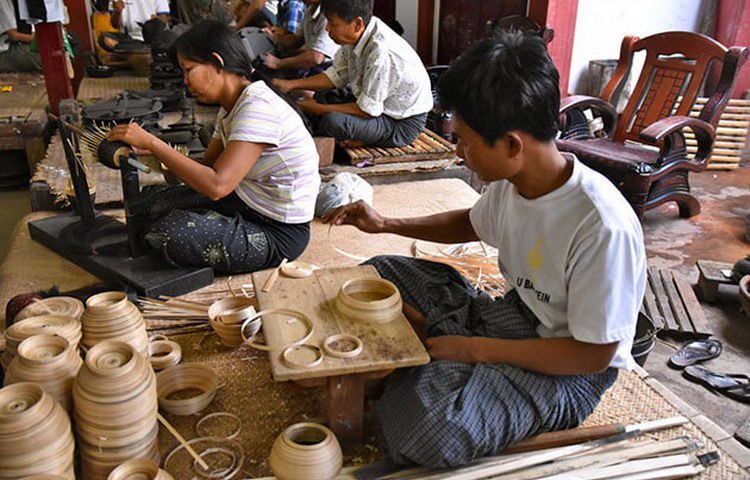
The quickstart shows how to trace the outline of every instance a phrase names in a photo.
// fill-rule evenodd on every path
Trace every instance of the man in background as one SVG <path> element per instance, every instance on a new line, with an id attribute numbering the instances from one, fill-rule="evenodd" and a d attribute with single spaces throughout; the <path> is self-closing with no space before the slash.
<path id="1" fill-rule="evenodd" d="M 11 0 L 0 0 L 0 72 L 4 73 L 9 72 L 40 72 L 42 69 L 41 60 L 39 54 L 31 51 L 31 44 L 34 39 L 34 33 L 24 33 L 20 31 L 16 18 L 16 11 Z"/>

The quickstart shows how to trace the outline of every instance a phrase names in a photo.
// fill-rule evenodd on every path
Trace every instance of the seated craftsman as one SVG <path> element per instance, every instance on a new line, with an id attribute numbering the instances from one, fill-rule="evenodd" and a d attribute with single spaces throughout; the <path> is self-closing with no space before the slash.
<path id="1" fill-rule="evenodd" d="M 376 17 L 372 16 L 372 0 L 321 0 L 322 10 L 328 21 L 328 31 L 332 39 L 342 46 L 334 58 L 332 67 L 320 74 L 296 80 L 275 80 L 275 84 L 283 91 L 298 90 L 322 91 L 350 86 L 352 91 L 339 95 L 321 95 L 301 101 L 300 105 L 305 113 L 313 117 L 316 134 L 332 137 L 346 145 L 353 146 L 370 145 L 388 147 L 396 147 L 411 144 L 419 135 L 426 123 L 427 114 L 434 106 L 428 74 L 417 54 L 407 42 Z"/>
<path id="2" fill-rule="evenodd" d="M 558 152 L 554 140 L 558 129 L 559 77 L 541 38 L 516 32 L 504 32 L 475 44 L 441 77 L 439 88 L 441 104 L 456 114 L 457 153 L 483 182 L 492 182 L 473 208 L 408 219 L 384 218 L 362 201 L 339 208 L 323 220 L 335 224 L 353 224 L 365 232 L 398 234 L 433 242 L 454 243 L 482 240 L 498 249 L 499 264 L 511 290 L 504 297 L 493 300 L 448 265 L 404 257 L 377 257 L 368 261 L 386 278 L 397 284 L 404 301 L 404 312 L 425 343 L 432 360 L 428 365 L 398 371 L 389 377 L 376 410 L 392 459 L 401 464 L 413 462 L 434 467 L 457 466 L 486 455 L 498 454 L 508 446 L 534 434 L 576 427 L 595 409 L 603 393 L 616 381 L 618 370 L 636 366 L 630 352 L 646 280 L 646 262 L 641 225 L 629 204 L 606 178 L 569 155 Z"/>
<path id="3" fill-rule="evenodd" d="M 282 32 L 278 26 L 269 30 L 269 34 L 276 45 L 288 55 L 281 58 L 270 53 L 264 57 L 265 66 L 273 70 L 292 70 L 301 71 L 303 77 L 310 73 L 321 73 L 323 67 L 329 67 L 332 59 L 339 49 L 339 45 L 332 40 L 327 31 L 327 20 L 320 7 L 320 0 L 305 0 L 307 7 L 302 24 L 302 28 L 295 33 L 290 32 L 286 33 Z"/>
<path id="4" fill-rule="evenodd" d="M 187 185 L 144 190 L 132 211 L 145 226 L 145 242 L 172 264 L 182 266 L 209 266 L 217 271 L 228 274 L 249 272 L 276 266 L 285 258 L 293 260 L 304 251 L 310 239 L 310 227 L 320 180 L 318 174 L 318 156 L 315 144 L 295 104 L 285 99 L 267 83 L 254 77 L 249 58 L 238 35 L 229 27 L 219 21 L 203 20 L 179 37 L 172 46 L 185 77 L 185 84 L 200 102 L 220 105 L 214 136 L 206 150 L 203 164 L 186 157 L 134 123 L 113 128 L 110 138 L 150 152 Z"/>
<path id="5" fill-rule="evenodd" d="M 123 53 L 149 50 L 144 41 L 142 27 L 144 23 L 153 18 L 160 18 L 165 24 L 170 14 L 169 2 L 165 0 L 130 0 L 127 4 L 122 0 L 114 0 L 111 5 L 110 20 L 113 27 L 120 31 L 116 33 L 104 32 L 100 33 L 99 43 L 106 51 Z"/>
<path id="6" fill-rule="evenodd" d="M 234 7 L 235 25 L 236 30 L 247 27 L 266 27 L 276 25 L 277 21 L 278 5 L 278 0 L 237 0 Z"/>
<path id="7" fill-rule="evenodd" d="M 18 26 L 16 12 L 13 4 L 11 0 L 0 0 L 0 73 L 15 72 L 38 72 L 42 71 L 42 66 L 39 54 L 31 51 L 30 45 L 34 39 L 34 33 L 23 33 L 19 31 Z"/>

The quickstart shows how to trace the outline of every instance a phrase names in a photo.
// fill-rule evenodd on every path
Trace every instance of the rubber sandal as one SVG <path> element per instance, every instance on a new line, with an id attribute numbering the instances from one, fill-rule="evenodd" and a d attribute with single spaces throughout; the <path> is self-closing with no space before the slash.
<path id="1" fill-rule="evenodd" d="M 669 360 L 668 365 L 673 368 L 678 369 L 682 369 L 689 366 L 712 359 L 716 358 L 721 354 L 723 347 L 721 341 L 714 339 L 704 339 L 691 341 L 683 344 L 679 351 L 672 355 Z"/>
<path id="2" fill-rule="evenodd" d="M 750 417 L 745 420 L 745 422 L 739 428 L 735 433 L 734 436 L 738 441 L 750 449 Z"/>
<path id="3" fill-rule="evenodd" d="M 724 395 L 735 400 L 745 403 L 750 403 L 750 377 L 743 374 L 729 374 L 710 371 L 703 366 L 687 366 L 683 371 L 683 375 L 689 380 L 702 385 L 710 390 Z"/>

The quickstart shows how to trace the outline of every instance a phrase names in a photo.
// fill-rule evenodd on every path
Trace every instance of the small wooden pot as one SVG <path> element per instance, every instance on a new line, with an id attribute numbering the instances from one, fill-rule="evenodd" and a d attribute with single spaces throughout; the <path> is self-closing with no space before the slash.
<path id="1" fill-rule="evenodd" d="M 15 316 L 14 323 L 28 318 L 45 315 L 59 315 L 73 317 L 79 320 L 84 311 L 84 306 L 82 302 L 76 298 L 72 297 L 59 296 L 45 298 L 32 303 L 27 306 Z"/>
<path id="2" fill-rule="evenodd" d="M 218 386 L 218 377 L 212 368 L 196 363 L 184 363 L 165 369 L 157 374 L 158 401 L 160 408 L 169 413 L 176 415 L 190 415 L 200 412 L 209 405 L 215 396 Z M 175 399 L 169 398 L 178 392 L 190 390 L 197 390 L 201 393 L 190 398 L 182 399 Z"/>
<path id="3" fill-rule="evenodd" d="M 81 337 L 81 325 L 79 321 L 73 317 L 54 315 L 44 315 L 25 319 L 17 323 L 15 323 L 5 330 L 4 335 L 6 343 L 5 351 L 2 358 L 2 365 L 6 370 L 16 353 L 18 345 L 24 340 L 35 335 L 45 334 L 61 336 L 67 340 L 75 351 L 78 347 Z"/>
<path id="4" fill-rule="evenodd" d="M 147 458 L 158 462 L 159 456 L 157 440 L 158 430 L 157 417 L 158 407 L 155 375 L 148 361 L 127 342 L 101 341 L 90 349 L 76 379 L 73 389 L 74 410 L 84 479 L 104 479 L 115 467 L 132 458 Z"/>
<path id="5" fill-rule="evenodd" d="M 313 423 L 298 423 L 287 428 L 277 438 L 272 448 L 269 460 L 269 466 L 276 477 L 280 480 L 329 480 L 334 479 L 341 469 L 343 464 L 343 458 L 341 448 L 334 434 L 327 428 L 321 425 Z"/>
<path id="6" fill-rule="evenodd" d="M 21 382 L 0 389 L 0 478 L 23 478 L 29 476 L 46 474 L 57 475 L 67 480 L 74 480 L 73 463 L 74 443 L 69 419 L 60 405 L 37 384 Z"/>
<path id="7" fill-rule="evenodd" d="M 157 464 L 145 459 L 132 459 L 121 464 L 112 471 L 107 478 L 107 480 L 174 480 L 170 474 L 163 470 L 161 470 Z"/>
<path id="8" fill-rule="evenodd" d="M 254 316 L 256 312 L 253 300 L 242 297 L 229 297 L 213 303 L 208 310 L 208 315 L 211 326 L 217 334 L 222 344 L 233 348 L 242 345 L 241 326 L 245 320 Z"/>
<path id="9" fill-rule="evenodd" d="M 38 384 L 49 394 L 68 412 L 72 411 L 72 390 L 74 381 L 82 364 L 82 360 L 75 349 L 71 348 L 69 342 L 62 337 L 51 335 L 37 335 L 26 339 L 19 345 L 17 355 L 11 363 L 6 373 L 5 380 L 5 385 L 22 382 L 32 382 Z"/>
<path id="10" fill-rule="evenodd" d="M 355 320 L 376 323 L 387 323 L 397 318 L 402 311 L 402 299 L 396 286 L 388 280 L 377 278 L 361 278 L 346 281 L 340 289 L 336 299 L 336 307 L 342 315 Z"/>
<path id="11" fill-rule="evenodd" d="M 90 348 L 102 341 L 108 340 L 128 342 L 138 353 L 148 358 L 148 337 L 145 322 L 138 308 L 129 300 L 124 292 L 111 291 L 98 294 L 89 298 L 86 303 L 86 309 L 82 317 L 83 344 Z"/>
<path id="12" fill-rule="evenodd" d="M 152 338 L 149 344 L 149 362 L 155 371 L 159 371 L 172 366 L 176 365 L 181 361 L 182 357 L 181 347 L 178 343 L 168 340 L 155 340 Z"/>

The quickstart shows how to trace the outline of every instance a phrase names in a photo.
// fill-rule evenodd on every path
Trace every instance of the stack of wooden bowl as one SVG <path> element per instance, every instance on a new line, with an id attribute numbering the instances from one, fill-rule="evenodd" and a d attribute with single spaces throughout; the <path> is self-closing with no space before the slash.
<path id="1" fill-rule="evenodd" d="M 128 460 L 135 458 L 148 459 L 158 463 L 159 457 L 157 438 L 158 431 L 157 416 L 158 407 L 155 375 L 146 358 L 135 351 L 129 343 L 115 341 L 103 341 L 92 347 L 87 354 L 74 385 L 73 392 L 75 423 L 78 436 L 83 479 L 104 479 L 115 467 Z"/>
<path id="2" fill-rule="evenodd" d="M 57 335 L 66 339 L 74 350 L 77 350 L 81 337 L 81 324 L 76 318 L 67 316 L 51 315 L 45 315 L 26 319 L 12 325 L 5 330 L 4 335 L 6 343 L 6 349 L 2 357 L 1 361 L 3 368 L 7 369 L 16 353 L 18 345 L 25 339 L 35 335 L 46 334 Z"/>
<path id="3" fill-rule="evenodd" d="M 63 407 L 69 413 L 72 409 L 72 387 L 82 362 L 78 353 L 63 337 L 51 335 L 37 335 L 26 339 L 18 346 L 17 354 L 9 366 L 5 378 L 5 385 L 22 382 L 30 382 L 37 383 Z"/>
<path id="4" fill-rule="evenodd" d="M 129 301 L 125 292 L 103 292 L 91 297 L 86 301 L 86 309 L 81 319 L 83 328 L 83 335 L 82 344 L 89 348 L 104 340 L 128 342 L 141 355 L 148 357 L 148 336 L 145 323 L 141 313 L 135 305 Z"/>
<path id="5" fill-rule="evenodd" d="M 132 459 L 116 467 L 108 476 L 106 480 L 174 480 L 170 474 L 160 468 L 157 464 L 145 459 Z"/>
<path id="6" fill-rule="evenodd" d="M 291 426 L 284 430 L 274 442 L 269 459 L 269 466 L 276 477 L 280 480 L 333 480 L 342 468 L 343 461 L 342 450 L 334 434 L 327 428 L 321 425 L 313 423 L 299 423 Z"/>
<path id="7" fill-rule="evenodd" d="M 17 479 L 46 474 L 55 475 L 67 480 L 75 480 L 74 469 L 74 441 L 68 417 L 60 405 L 38 385 L 31 383 L 18 383 L 0 389 L 0 479 Z"/>
<path id="8" fill-rule="evenodd" d="M 50 297 L 36 301 L 28 305 L 15 316 L 14 322 L 37 316 L 46 315 L 58 315 L 74 317 L 79 320 L 84 311 L 84 307 L 82 302 L 76 298 L 61 296 L 56 297 Z"/>
<path id="9" fill-rule="evenodd" d="M 208 311 L 208 316 L 212 327 L 219 337 L 222 344 L 233 348 L 242 345 L 243 341 L 241 333 L 241 326 L 244 321 L 254 316 L 256 312 L 254 306 L 254 300 L 242 297 L 230 297 L 214 302 L 210 307 Z"/>

